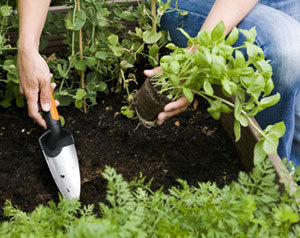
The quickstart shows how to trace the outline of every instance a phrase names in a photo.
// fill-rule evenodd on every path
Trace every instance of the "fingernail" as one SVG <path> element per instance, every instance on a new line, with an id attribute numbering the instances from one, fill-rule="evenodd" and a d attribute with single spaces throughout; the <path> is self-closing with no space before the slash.
<path id="1" fill-rule="evenodd" d="M 145 70 L 145 72 L 144 70 L 145 74 L 152 74 L 152 70 Z"/>
<path id="2" fill-rule="evenodd" d="M 44 111 L 49 111 L 50 109 L 50 104 L 48 103 L 46 103 L 42 105 Z"/>

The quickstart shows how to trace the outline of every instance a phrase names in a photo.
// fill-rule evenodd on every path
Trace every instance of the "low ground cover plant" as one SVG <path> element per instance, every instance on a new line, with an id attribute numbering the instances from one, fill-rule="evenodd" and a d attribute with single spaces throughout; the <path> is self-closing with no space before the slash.
<path id="1" fill-rule="evenodd" d="M 178 180 L 179 186 L 170 188 L 167 194 L 163 192 L 162 188 L 155 192 L 150 189 L 151 181 L 145 184 L 145 178 L 141 177 L 129 182 L 124 181 L 121 175 L 117 174 L 114 169 L 107 167 L 102 175 L 107 181 L 107 198 L 108 204 L 100 203 L 100 214 L 93 213 L 93 205 L 82 206 L 78 200 L 69 200 L 63 199 L 56 205 L 53 201 L 46 206 L 39 206 L 31 213 L 26 213 L 16 208 L 8 201 L 4 209 L 4 215 L 10 220 L 0 224 L 0 237 L 7 237 L 285 237 L 300 237 L 300 224 L 299 208 L 295 201 L 295 197 L 291 197 L 286 193 L 281 194 L 275 181 L 275 173 L 270 160 L 265 160 L 253 169 L 250 175 L 244 172 L 240 172 L 238 180 L 222 188 L 218 188 L 213 182 L 199 183 L 197 187 L 189 186 L 184 180 Z"/>

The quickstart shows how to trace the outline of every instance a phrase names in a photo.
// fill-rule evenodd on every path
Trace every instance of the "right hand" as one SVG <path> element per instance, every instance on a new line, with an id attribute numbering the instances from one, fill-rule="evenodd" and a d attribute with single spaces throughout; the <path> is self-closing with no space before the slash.
<path id="1" fill-rule="evenodd" d="M 50 87 L 53 91 L 56 84 L 50 84 L 51 79 L 52 75 L 47 64 L 40 54 L 35 49 L 29 50 L 18 50 L 18 67 L 20 83 L 20 94 L 24 95 L 27 101 L 28 111 L 28 115 L 36 121 L 41 127 L 47 128 L 45 120 L 42 117 L 39 112 L 40 104 L 43 111 L 49 111 L 51 106 L 50 92 L 49 89 Z"/>

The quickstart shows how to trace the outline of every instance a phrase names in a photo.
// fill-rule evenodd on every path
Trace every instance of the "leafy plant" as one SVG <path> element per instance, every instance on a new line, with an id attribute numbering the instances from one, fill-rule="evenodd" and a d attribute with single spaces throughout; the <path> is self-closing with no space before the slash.
<path id="1" fill-rule="evenodd" d="M 4 215 L 10 219 L 0 225 L 0 237 L 25 237 L 29 236 L 36 237 L 285 237 L 300 237 L 299 214 L 299 208 L 293 197 L 289 197 L 286 193 L 280 194 L 278 186 L 274 181 L 275 173 L 270 160 L 265 160 L 253 169 L 250 175 L 240 171 L 238 180 L 220 189 L 213 182 L 199 183 L 197 187 L 189 186 L 184 180 L 178 180 L 179 186 L 170 188 L 167 194 L 163 192 L 162 188 L 155 192 L 150 189 L 151 181 L 145 184 L 145 177 L 141 177 L 128 183 L 113 169 L 107 166 L 102 176 L 107 180 L 107 193 L 106 198 L 110 205 L 100 204 L 100 214 L 93 214 L 93 204 L 82 207 L 79 200 L 67 200 L 62 198 L 57 206 L 51 201 L 48 206 L 38 206 L 32 213 L 28 214 L 12 206 L 11 202 L 7 201 L 4 210 Z"/>
<path id="2" fill-rule="evenodd" d="M 204 98 L 209 102 L 208 112 L 216 119 L 220 118 L 221 113 L 229 113 L 233 111 L 235 120 L 234 123 L 234 130 L 236 141 L 240 139 L 241 133 L 241 126 L 246 127 L 250 123 L 259 133 L 260 141 L 256 144 L 254 154 L 254 163 L 257 164 L 264 160 L 267 155 L 276 153 L 279 140 L 285 133 L 285 127 L 283 121 L 274 125 L 270 125 L 264 130 L 259 129 L 251 119 L 259 112 L 276 104 L 280 99 L 280 94 L 270 95 L 274 87 L 272 79 L 272 67 L 265 59 L 262 49 L 254 44 L 256 33 L 255 27 L 249 30 L 239 30 L 235 27 L 226 39 L 224 32 L 225 27 L 222 21 L 211 31 L 205 30 L 199 32 L 195 38 L 191 38 L 183 29 L 178 29 L 188 38 L 188 48 L 181 48 L 169 43 L 166 47 L 173 51 L 169 54 L 162 57 L 160 62 L 163 72 L 152 78 L 153 85 L 160 88 L 160 93 L 166 93 L 170 99 L 174 100 L 183 95 L 192 103 L 195 94 L 199 95 Z M 240 46 L 233 46 L 239 37 L 239 31 L 243 33 L 247 40 Z M 216 87 L 220 87 L 224 96 L 222 98 L 216 94 Z M 246 59 L 241 50 L 245 50 L 247 54 Z"/>

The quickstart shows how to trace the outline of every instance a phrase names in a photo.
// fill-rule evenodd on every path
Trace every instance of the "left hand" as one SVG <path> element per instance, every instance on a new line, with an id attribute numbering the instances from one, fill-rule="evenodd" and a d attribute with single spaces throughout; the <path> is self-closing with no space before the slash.
<path id="1" fill-rule="evenodd" d="M 190 104 L 190 103 L 185 96 L 183 96 L 178 99 L 177 100 L 167 104 L 164 108 L 164 111 L 160 113 L 159 112 L 157 123 L 158 125 L 162 125 L 164 121 L 171 117 L 180 113 L 186 110 Z M 151 77 L 152 75 L 157 73 L 161 71 L 163 69 L 160 67 L 158 67 L 151 70 L 145 70 L 144 73 L 147 77 Z"/>

